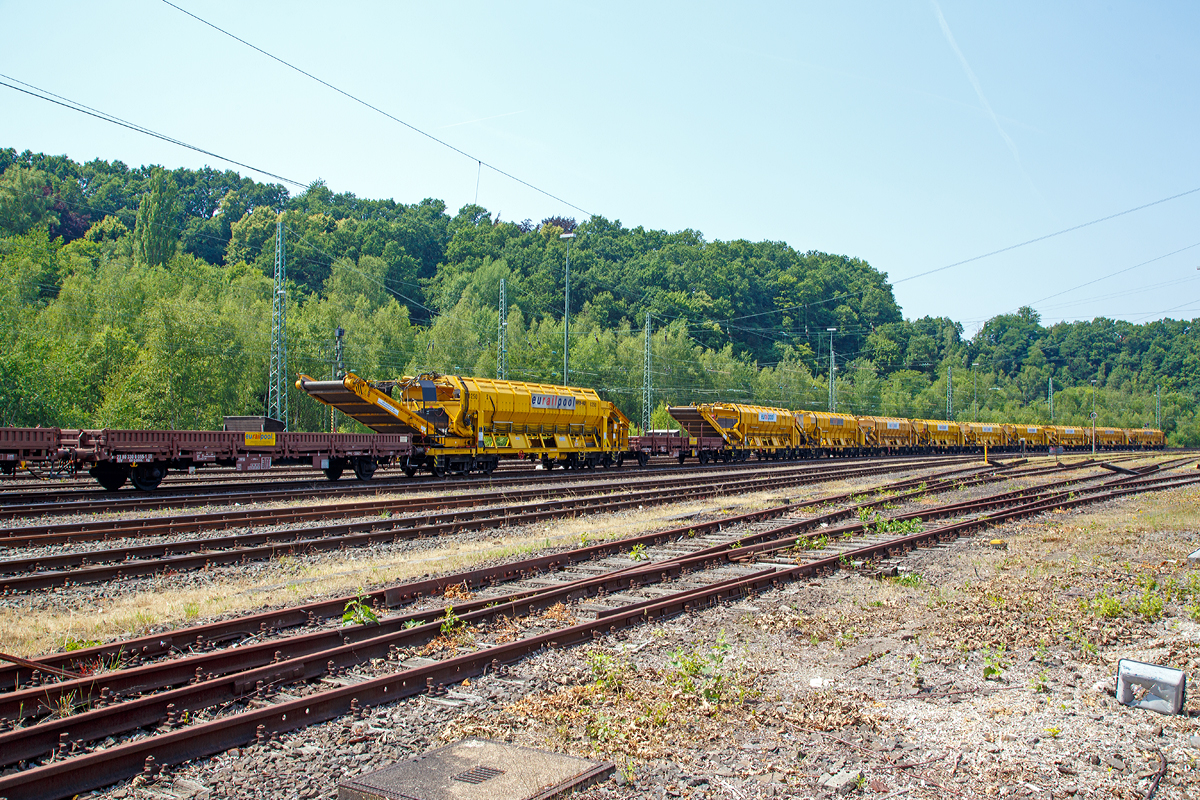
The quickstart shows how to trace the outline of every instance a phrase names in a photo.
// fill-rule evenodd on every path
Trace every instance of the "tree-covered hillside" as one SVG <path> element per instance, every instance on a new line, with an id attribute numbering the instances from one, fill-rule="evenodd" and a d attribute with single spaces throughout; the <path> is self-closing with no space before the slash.
<path id="1" fill-rule="evenodd" d="M 506 222 L 475 205 L 451 215 L 438 199 L 406 204 L 333 193 L 320 181 L 296 196 L 229 171 L 139 168 L 99 160 L 87 162 L 0 149 L 0 308 L 6 320 L 0 363 L 0 424 L 131 427 L 214 427 L 224 414 L 261 414 L 266 390 L 276 224 L 283 215 L 289 279 L 289 343 L 292 373 L 331 374 L 334 329 L 345 328 L 345 366 L 372 378 L 427 370 L 495 375 L 500 281 L 507 287 L 510 378 L 562 382 L 563 278 L 569 251 L 571 282 L 571 383 L 593 387 L 640 418 L 645 314 L 652 316 L 655 426 L 666 426 L 665 405 L 719 398 L 793 407 L 826 407 L 830 333 L 835 354 L 838 408 L 849 412 L 944 417 L 948 369 L 953 371 L 955 417 L 971 419 L 977 389 L 980 419 L 1048 420 L 1047 381 L 1055 381 L 1054 419 L 1082 423 L 1091 409 L 1092 379 L 1102 424 L 1154 424 L 1154 386 L 1162 385 L 1163 426 L 1177 442 L 1200 442 L 1194 393 L 1200 384 L 1200 354 L 1189 322 L 1125 323 L 1102 319 L 1043 328 L 1032 310 L 991 319 L 971 341 L 950 318 L 904 320 L 885 276 L 857 258 L 795 249 L 782 242 L 706 241 L 699 231 L 652 231 L 601 218 Z M 296 396 L 291 403 L 294 428 L 319 429 L 329 426 L 323 408 Z"/>

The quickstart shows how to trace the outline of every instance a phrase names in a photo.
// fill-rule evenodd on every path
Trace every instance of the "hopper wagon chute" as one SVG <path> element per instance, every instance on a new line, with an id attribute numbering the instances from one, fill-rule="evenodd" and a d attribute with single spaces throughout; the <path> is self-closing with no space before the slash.
<path id="1" fill-rule="evenodd" d="M 926 452 L 961 452 L 965 444 L 965 433 L 960 423 L 945 420 L 927 419 L 914 419 L 912 422 L 916 431 L 916 440 L 921 451 Z"/>
<path id="2" fill-rule="evenodd" d="M 669 407 L 668 412 L 680 425 L 688 437 L 691 451 L 703 464 L 711 460 L 744 461 L 753 453 L 760 459 L 793 458 L 798 444 L 795 435 L 794 414 L 790 410 L 732 403 L 713 403 L 696 406 Z"/>
<path id="3" fill-rule="evenodd" d="M 988 449 L 995 451 L 1003 451 L 1009 448 L 1010 444 L 1009 439 L 1011 426 L 995 423 L 968 422 L 962 425 L 964 433 L 966 446 L 976 452 Z"/>
<path id="4" fill-rule="evenodd" d="M 502 458 L 540 460 L 544 467 L 587 468 L 613 465 L 629 447 L 629 421 L 611 402 L 603 400 L 592 389 L 435 374 L 372 382 L 351 373 L 339 380 L 319 381 L 302 375 L 296 386 L 320 402 L 333 407 L 377 432 L 407 432 L 414 437 L 414 451 L 403 467 L 408 475 L 425 468 L 437 477 L 448 473 L 491 472 Z"/>
<path id="5" fill-rule="evenodd" d="M 870 453 L 897 453 L 906 454 L 914 451 L 916 431 L 912 421 L 903 418 L 862 416 L 858 418 L 862 440 Z"/>

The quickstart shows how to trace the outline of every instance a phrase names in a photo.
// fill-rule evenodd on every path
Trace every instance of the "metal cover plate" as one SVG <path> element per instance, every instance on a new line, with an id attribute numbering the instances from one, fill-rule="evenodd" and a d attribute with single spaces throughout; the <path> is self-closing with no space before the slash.
<path id="1" fill-rule="evenodd" d="M 374 772 L 344 780 L 339 785 L 338 800 L 510 800 L 546 800 L 604 779 L 614 771 L 614 765 L 481 739 L 466 739 Z"/>

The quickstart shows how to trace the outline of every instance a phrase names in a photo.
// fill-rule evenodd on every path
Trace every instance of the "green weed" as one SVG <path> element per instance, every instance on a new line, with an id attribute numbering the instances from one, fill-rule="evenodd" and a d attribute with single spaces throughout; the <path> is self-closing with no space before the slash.
<path id="1" fill-rule="evenodd" d="M 441 619 L 440 630 L 442 635 L 453 638 L 456 632 L 463 625 L 463 621 L 454 611 L 453 607 L 447 606 Z"/>
<path id="2" fill-rule="evenodd" d="M 987 649 L 983 650 L 985 663 L 983 674 L 985 680 L 999 680 L 1002 676 L 1005 670 L 1011 664 L 1005 660 L 1005 646 L 1001 644 L 995 650 Z"/>
<path id="3" fill-rule="evenodd" d="M 360 591 L 359 595 L 346 603 L 342 619 L 343 626 L 348 626 L 362 624 L 379 624 L 379 617 L 367 603 L 368 597 Z"/>
<path id="4" fill-rule="evenodd" d="M 83 640 L 72 637 L 68 637 L 64 643 L 64 650 L 68 652 L 97 646 L 102 643 L 98 640 Z"/>
<path id="5" fill-rule="evenodd" d="M 723 629 L 718 634 L 716 642 L 707 648 L 698 645 L 688 652 L 681 648 L 674 651 L 668 660 L 667 665 L 672 674 L 668 678 L 673 685 L 688 693 L 695 693 L 711 702 L 719 701 L 727 690 L 728 677 L 724 673 L 724 663 L 730 648 Z"/>
<path id="6" fill-rule="evenodd" d="M 923 577 L 918 573 L 911 573 L 890 579 L 893 583 L 910 588 L 918 588 L 923 585 Z"/>

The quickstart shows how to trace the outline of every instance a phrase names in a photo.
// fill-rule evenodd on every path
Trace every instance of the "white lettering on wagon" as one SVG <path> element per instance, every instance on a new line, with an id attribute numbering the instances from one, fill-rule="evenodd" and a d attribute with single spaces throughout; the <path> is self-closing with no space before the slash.
<path id="1" fill-rule="evenodd" d="M 530 397 L 531 403 L 531 408 L 544 409 L 559 409 L 574 410 L 576 397 L 572 395 L 566 396 L 552 395 L 531 393 Z"/>

